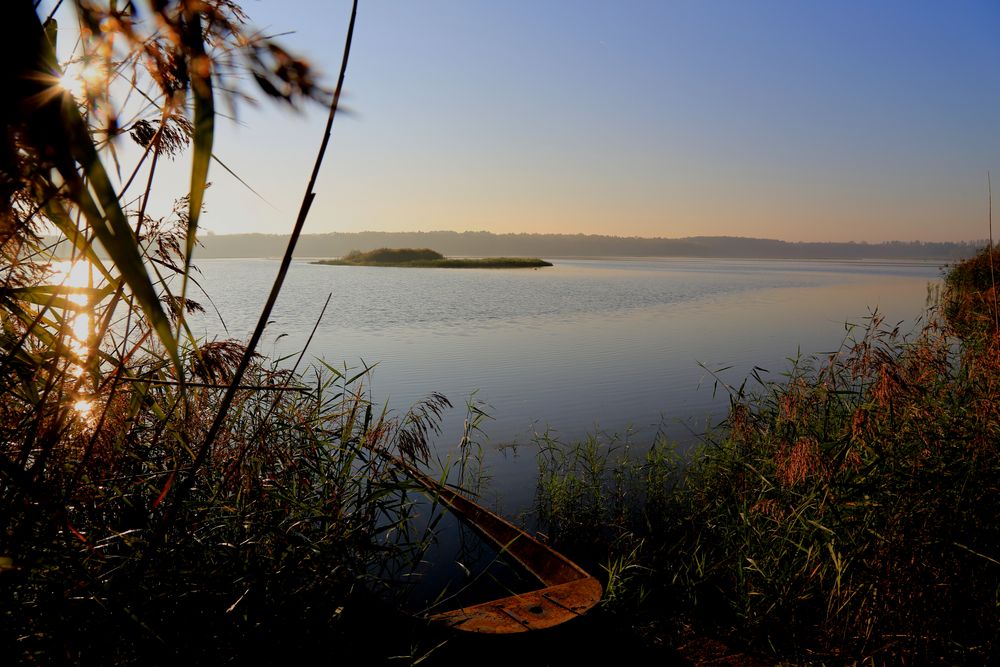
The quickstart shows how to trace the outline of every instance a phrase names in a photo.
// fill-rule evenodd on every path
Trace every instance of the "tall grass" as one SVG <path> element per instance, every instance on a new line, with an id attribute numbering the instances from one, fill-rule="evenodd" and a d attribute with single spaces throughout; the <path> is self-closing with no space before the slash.
<path id="1" fill-rule="evenodd" d="M 783 380 L 734 390 L 728 419 L 680 468 L 656 446 L 645 459 L 615 459 L 591 441 L 568 449 L 543 446 L 539 506 L 544 527 L 558 542 L 604 565 L 610 583 L 623 586 L 609 611 L 626 612 L 638 628 L 650 613 L 670 632 L 689 625 L 754 651 L 784 658 L 981 661 L 996 653 L 1000 586 L 1000 486 L 1000 340 L 993 326 L 994 286 L 977 281 L 988 262 L 988 250 L 949 271 L 942 317 L 932 308 L 922 328 L 908 336 L 875 315 L 833 354 L 797 361 Z"/>
<path id="2" fill-rule="evenodd" d="M 0 335 L 0 657 L 28 663 L 118 663 L 235 660 L 331 651 L 331 641 L 367 627 L 372 574 L 386 560 L 414 552 L 407 530 L 393 530 L 406 516 L 410 486 L 384 456 L 423 457 L 445 399 L 434 395 L 399 417 L 372 408 L 367 391 L 367 369 L 350 374 L 329 367 L 307 373 L 282 369 L 254 353 L 263 323 L 249 340 L 197 340 L 186 325 L 187 316 L 204 308 L 191 297 L 197 286 L 192 260 L 205 195 L 218 105 L 239 101 L 241 74 L 249 72 L 257 89 L 284 102 L 330 101 L 330 117 L 283 269 L 308 211 L 344 74 L 332 95 L 318 86 L 308 64 L 248 29 L 243 11 L 232 2 L 175 0 L 148 5 L 77 0 L 78 31 L 38 15 L 31 0 L 16 0 L 5 7 L 0 116 L 6 133 L 0 138 L 0 253 L 0 307 L 4 313 Z M 174 210 L 161 217 L 151 209 L 159 159 L 189 151 L 191 181 Z M 136 165 L 121 165 L 115 144 L 133 140 L 143 148 Z M 63 249 L 43 241 L 54 229 L 70 249 L 73 272 L 58 269 Z M 66 71 L 56 58 L 56 42 L 78 42 Z M 75 98 L 63 84 L 74 67 L 83 86 Z M 277 282 L 260 319 L 264 324 L 281 281 Z"/>
<path id="3" fill-rule="evenodd" d="M 238 99 L 239 73 L 249 71 L 257 89 L 283 102 L 331 101 L 329 122 L 281 270 L 285 270 L 308 210 L 344 73 L 332 95 L 318 87 L 307 64 L 246 29 L 244 12 L 228 0 L 176 0 L 145 5 L 76 0 L 82 30 L 70 30 L 74 66 L 90 69 L 78 98 L 61 86 L 56 43 L 68 38 L 28 0 L 6 5 L 0 50 L 0 127 L 0 310 L 0 656 L 29 664 L 280 660 L 295 655 L 369 653 L 358 637 L 379 639 L 375 652 L 394 652 L 396 621 L 370 592 L 387 569 L 419 558 L 427 539 L 409 524 L 413 486 L 389 461 L 424 457 L 446 399 L 435 394 L 397 418 L 370 403 L 366 371 L 291 372 L 261 359 L 254 351 L 270 305 L 250 341 L 197 341 L 185 322 L 198 309 L 192 261 L 211 162 L 217 108 Z M 875 318 L 836 354 L 795 365 L 784 382 L 736 392 L 725 428 L 685 463 L 660 442 L 642 459 L 627 456 L 629 441 L 590 441 L 570 451 L 543 440 L 538 520 L 551 539 L 588 564 L 603 567 L 609 584 L 604 617 L 675 629 L 693 624 L 774 656 L 982 661 L 997 651 L 1000 545 L 1000 340 L 995 324 L 997 291 L 983 271 L 997 251 L 992 249 L 949 273 L 944 313 L 909 338 Z M 190 186 L 173 211 L 159 217 L 151 208 L 159 159 L 190 150 Z M 57 249 L 43 240 L 56 229 L 83 276 L 57 271 Z M 133 166 L 117 163 L 116 141 L 136 141 L 144 151 Z M 484 414 L 472 406 L 465 444 L 471 443 Z M 478 476 L 464 457 L 457 470 L 464 484 Z M 111 91 L 121 85 L 132 92 L 120 101 Z"/>
<path id="4" fill-rule="evenodd" d="M 241 390 L 227 426 L 160 540 L 156 537 L 166 513 L 163 500 L 184 454 L 175 450 L 169 431 L 201 432 L 218 406 L 220 390 L 186 388 L 192 406 L 188 419 L 163 421 L 150 412 L 128 415 L 103 439 L 75 488 L 69 489 L 80 442 L 66 437 L 50 460 L 54 470 L 42 488 L 49 494 L 61 493 L 36 511 L 10 512 L 5 552 L 10 558 L 3 601 L 5 650 L 9 656 L 68 652 L 115 662 L 155 655 L 204 659 L 318 649 L 340 634 L 341 614 L 356 625 L 355 607 L 368 604 L 363 580 L 384 560 L 412 545 L 381 539 L 387 532 L 404 540 L 406 530 L 391 530 L 392 517 L 405 517 L 407 482 L 376 452 L 397 442 L 402 425 L 387 419 L 372 420 L 370 406 L 354 380 L 325 373 L 310 392 Z M 249 374 L 256 386 L 280 386 L 288 381 L 283 371 L 256 366 Z M 134 386 L 136 392 L 158 391 Z"/>

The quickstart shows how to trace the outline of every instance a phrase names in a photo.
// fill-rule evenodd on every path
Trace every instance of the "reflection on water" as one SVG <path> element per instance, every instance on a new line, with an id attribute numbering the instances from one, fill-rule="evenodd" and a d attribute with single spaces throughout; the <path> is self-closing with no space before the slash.
<path id="1" fill-rule="evenodd" d="M 91 321 L 90 314 L 85 308 L 88 304 L 88 298 L 86 294 L 68 294 L 65 299 L 84 308 L 76 312 L 66 311 L 67 322 L 71 335 L 69 342 L 71 349 L 76 353 L 82 355 L 86 353 L 88 341 L 91 335 Z M 51 265 L 53 272 L 51 280 L 53 284 L 69 287 L 83 288 L 93 286 L 93 268 L 88 261 L 80 261 L 73 262 L 65 261 L 56 262 Z"/>
<path id="2" fill-rule="evenodd" d="M 912 321 L 923 313 L 930 283 L 940 278 L 937 264 L 904 263 L 687 260 L 557 261 L 552 269 L 525 271 L 457 270 L 319 266 L 294 262 L 260 352 L 276 357 L 295 355 L 306 341 L 328 294 L 333 298 L 313 340 L 310 353 L 334 365 L 358 368 L 377 363 L 373 377 L 374 398 L 399 411 L 432 391 L 444 392 L 457 406 L 446 415 L 436 454 L 453 460 L 467 412 L 462 404 L 470 395 L 486 403 L 494 419 L 485 425 L 490 494 L 482 502 L 513 516 L 531 506 L 535 490 L 534 433 L 551 432 L 568 441 L 597 430 L 616 435 L 636 448 L 647 446 L 658 430 L 679 444 L 689 443 L 724 416 L 729 399 L 715 381 L 738 386 L 756 366 L 764 377 L 776 377 L 790 365 L 789 357 L 836 350 L 854 324 L 862 325 L 876 307 L 889 322 Z M 444 605 L 479 600 L 522 586 L 493 552 L 471 553 L 455 520 L 446 516 L 437 533 L 438 543 L 407 581 L 418 581 L 409 599 L 416 610 L 430 604 L 445 586 L 458 596 Z M 208 337 L 246 337 L 255 323 L 277 268 L 276 260 L 211 260 L 199 262 L 202 278 L 226 324 L 206 314 L 190 320 L 194 330 Z M 429 507 L 415 511 L 429 522 Z M 516 456 L 507 445 L 518 444 Z"/>
<path id="3" fill-rule="evenodd" d="M 82 384 L 94 333 L 88 295 L 84 293 L 69 293 L 64 296 L 67 302 L 78 305 L 78 309 L 67 308 L 62 310 L 65 326 L 69 334 L 63 338 L 64 343 L 72 354 L 78 361 L 72 362 L 67 370 L 68 375 L 76 380 L 77 390 Z M 51 284 L 75 288 L 89 288 L 94 286 L 94 267 L 84 259 L 73 262 L 66 261 L 54 262 L 50 266 L 53 273 L 50 279 Z M 87 394 L 77 391 L 77 399 L 73 404 L 73 410 L 78 418 L 87 424 L 93 416 L 93 400 Z"/>

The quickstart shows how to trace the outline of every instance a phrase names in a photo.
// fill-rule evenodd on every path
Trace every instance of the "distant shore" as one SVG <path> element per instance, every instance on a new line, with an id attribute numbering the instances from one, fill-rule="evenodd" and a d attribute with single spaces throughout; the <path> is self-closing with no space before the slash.
<path id="1" fill-rule="evenodd" d="M 300 237 L 295 256 L 302 259 L 334 258 L 343 256 L 353 249 L 365 251 L 383 247 L 433 248 L 447 256 L 456 258 L 541 257 L 549 259 L 703 258 L 722 259 L 848 260 L 908 260 L 954 262 L 970 257 L 986 245 L 986 241 L 943 242 L 901 241 L 878 243 L 832 242 L 791 242 L 772 239 L 729 237 L 648 238 L 599 235 L 543 234 L 498 234 L 487 232 L 339 232 L 323 234 L 306 234 Z M 201 234 L 195 254 L 197 259 L 281 257 L 288 244 L 288 235 L 247 233 L 219 235 Z M 65 243 L 65 250 L 56 249 L 56 253 L 67 258 L 74 252 L 69 243 Z M 103 257 L 103 247 L 96 250 Z"/>
<path id="2" fill-rule="evenodd" d="M 378 248 L 433 248 L 448 257 L 542 257 L 550 260 L 560 258 L 660 258 L 821 259 L 874 259 L 955 261 L 974 255 L 986 242 L 928 242 L 914 241 L 881 243 L 821 242 L 796 243 L 778 240 L 729 237 L 694 237 L 681 239 L 622 237 L 603 235 L 537 234 L 498 234 L 487 232 L 371 232 L 315 234 L 303 235 L 298 243 L 296 255 L 303 258 L 339 258 L 353 250 L 369 251 Z M 258 257 L 281 256 L 287 244 L 287 236 L 258 234 L 202 235 L 196 257 Z"/>

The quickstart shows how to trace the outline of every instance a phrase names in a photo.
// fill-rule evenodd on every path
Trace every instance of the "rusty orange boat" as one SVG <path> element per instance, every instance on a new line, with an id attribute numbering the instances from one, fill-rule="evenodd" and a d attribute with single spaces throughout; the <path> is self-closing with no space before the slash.
<path id="1" fill-rule="evenodd" d="M 600 601 L 603 590 L 599 581 L 569 559 L 501 517 L 455 491 L 432 479 L 409 464 L 402 464 L 408 474 L 426 489 L 428 493 L 448 507 L 455 515 L 539 580 L 543 587 L 527 592 L 428 616 L 429 620 L 465 632 L 497 634 L 518 633 L 549 628 L 581 616 Z"/>

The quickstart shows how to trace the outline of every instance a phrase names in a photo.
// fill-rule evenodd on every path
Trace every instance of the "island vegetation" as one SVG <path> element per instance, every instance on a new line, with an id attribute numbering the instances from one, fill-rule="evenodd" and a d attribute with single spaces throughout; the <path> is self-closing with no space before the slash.
<path id="1" fill-rule="evenodd" d="M 90 52 L 146 54 L 119 62 L 124 79 L 148 83 L 143 106 L 124 129 L 99 95 L 76 101 L 52 84 L 57 30 L 26 0 L 5 7 L 10 29 L 23 38 L 2 44 L 3 105 L 0 275 L 0 656 L 5 664 L 274 664 L 296 659 L 385 664 L 551 664 L 554 653 L 576 664 L 625 655 L 647 662 L 714 661 L 741 650 L 744 662 L 989 663 L 1000 651 L 1000 331 L 996 280 L 1000 251 L 991 246 L 949 270 L 942 299 L 912 336 L 875 317 L 829 356 L 795 359 L 783 381 L 718 386 L 732 397 L 728 418 L 688 457 L 661 440 L 639 458 L 598 435 L 578 444 L 538 438 L 537 519 L 549 541 L 601 577 L 606 592 L 599 608 L 565 627 L 509 644 L 455 639 L 398 610 L 407 590 L 386 573 L 419 564 L 438 520 L 414 521 L 416 483 L 393 460 L 428 469 L 429 449 L 446 398 L 435 393 L 396 414 L 371 403 L 366 374 L 324 364 L 309 370 L 258 356 L 254 341 L 194 339 L 183 320 L 202 306 L 187 296 L 215 117 L 213 96 L 238 83 L 203 65 L 205 58 L 243 60 L 265 93 L 299 105 L 320 96 L 307 65 L 243 29 L 242 11 L 232 2 L 153 3 L 155 30 L 122 11 L 110 18 L 93 3 L 77 3 L 86 27 L 83 41 Z M 191 151 L 192 188 L 163 217 L 152 216 L 149 186 L 138 200 L 118 198 L 98 149 L 114 133 L 128 132 L 151 159 Z M 86 276 L 75 284 L 43 230 L 59 229 Z M 466 445 L 483 414 L 470 408 Z"/>
<path id="2" fill-rule="evenodd" d="M 510 257 L 461 258 L 448 258 L 436 251 L 425 248 L 379 248 L 368 252 L 352 251 L 339 259 L 321 260 L 312 263 L 324 265 L 351 266 L 405 267 L 414 268 L 473 268 L 508 269 L 552 267 L 552 263 L 536 258 Z"/>

